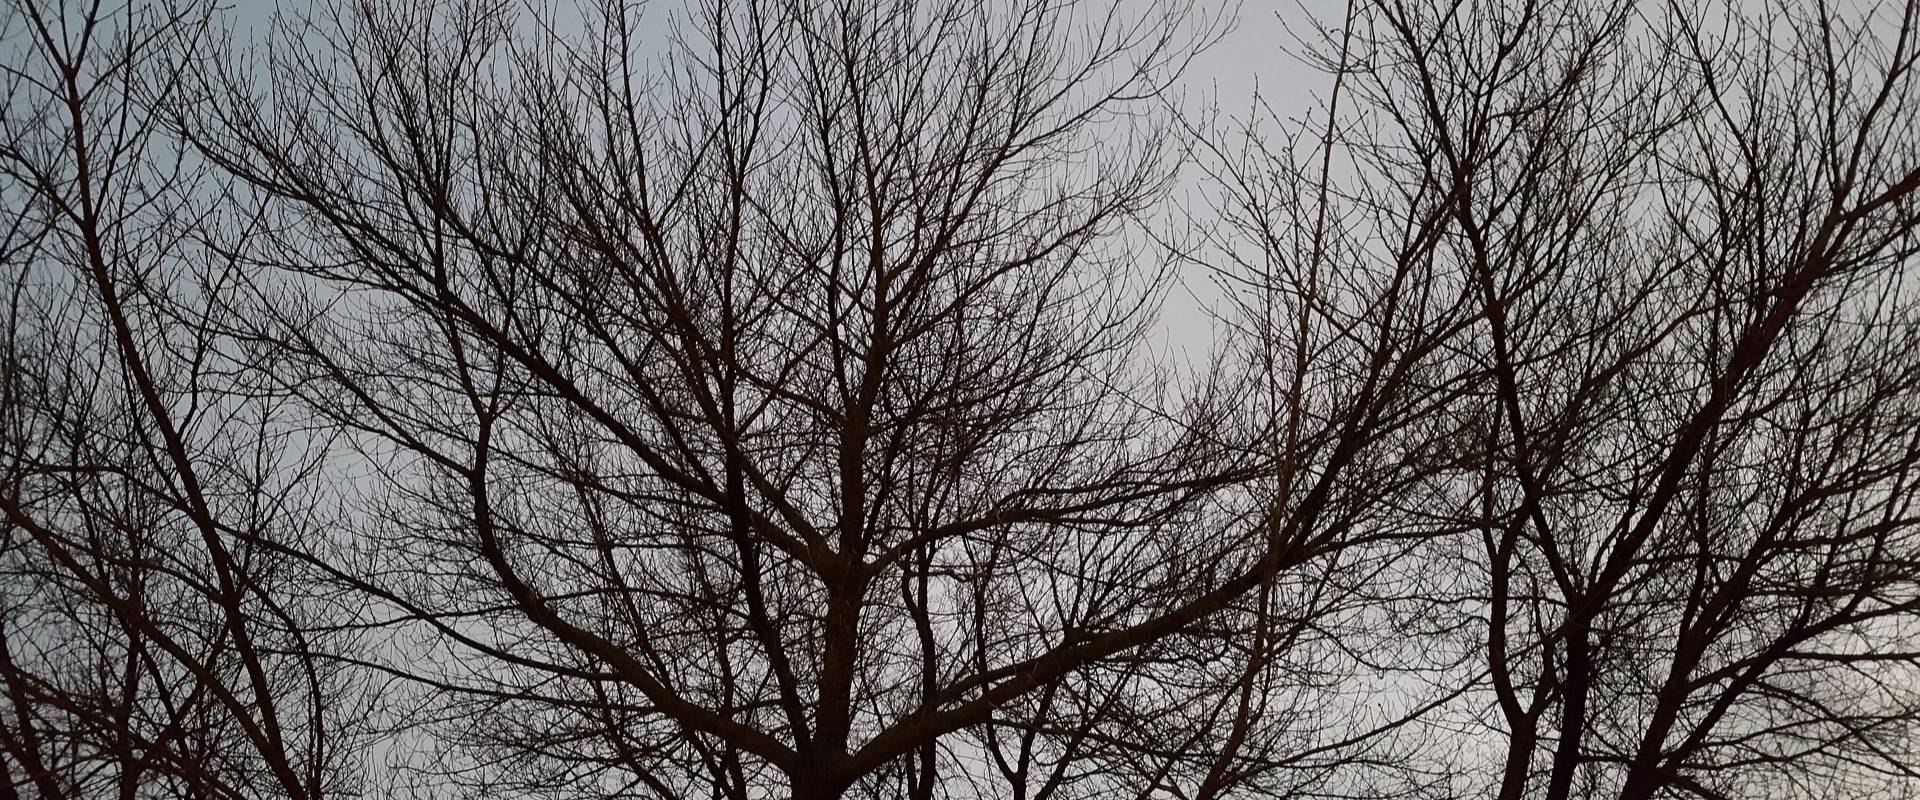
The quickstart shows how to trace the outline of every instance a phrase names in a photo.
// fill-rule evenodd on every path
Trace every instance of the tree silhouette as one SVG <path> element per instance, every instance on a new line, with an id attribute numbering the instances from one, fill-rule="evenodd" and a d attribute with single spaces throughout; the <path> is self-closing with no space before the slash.
<path id="1" fill-rule="evenodd" d="M 96 7 L 9 0 L 7 113 L 0 127 L 8 287 L 0 413 L 0 761 L 11 796 L 322 797 L 1597 797 L 1896 796 L 1913 788 L 1915 557 L 1909 483 L 1920 454 L 1920 334 L 1909 273 L 1920 215 L 1913 6 L 1360 1 L 1300 32 L 1298 56 L 1328 80 L 1319 106 L 1203 120 L 1178 93 L 1193 58 L 1224 30 L 1209 8 L 1087 2 L 717 0 L 677 9 L 356 0 L 280 9 L 262 29 L 206 2 Z M 1193 365 L 1154 352 L 1160 300 L 1200 274 L 1215 280 L 1213 353 Z"/>

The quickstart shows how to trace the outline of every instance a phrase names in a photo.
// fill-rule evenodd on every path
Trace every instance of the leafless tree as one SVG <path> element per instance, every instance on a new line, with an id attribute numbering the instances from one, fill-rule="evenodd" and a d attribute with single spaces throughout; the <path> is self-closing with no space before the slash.
<path id="1" fill-rule="evenodd" d="M 1096 2 L 714 0 L 679 9 L 348 0 L 281 9 L 263 29 L 201 3 L 98 9 L 12 0 L 3 140 L 8 303 L 1 384 L 0 764 L 14 796 L 294 797 L 411 791 L 431 797 L 1596 797 L 1897 796 L 1916 787 L 1914 468 L 1920 460 L 1920 300 L 1908 279 L 1920 216 L 1914 5 L 1361 0 L 1297 30 L 1328 85 L 1312 113 L 1266 108 L 1226 134 L 1185 117 L 1177 80 L 1219 28 L 1204 9 Z M 1221 341 L 1204 365 L 1171 363 L 1152 353 L 1156 309 L 1184 272 L 1216 280 Z M 1186 235 L 1164 211 L 1181 181 L 1197 182 Z M 410 786 L 351 778 L 399 761 Z"/>
<path id="2" fill-rule="evenodd" d="M 1911 272 L 1920 213 L 1914 4 L 1592 4 L 1361 3 L 1347 27 L 1317 42 L 1362 109 L 1343 119 L 1339 147 L 1356 177 L 1334 181 L 1333 212 L 1368 238 L 1369 258 L 1429 258 L 1481 308 L 1478 332 L 1457 355 L 1484 374 L 1484 384 L 1449 410 L 1477 433 L 1434 529 L 1473 528 L 1481 546 L 1460 556 L 1463 572 L 1485 588 L 1459 597 L 1482 620 L 1478 651 L 1486 672 L 1484 723 L 1503 741 L 1490 784 L 1499 797 L 1865 796 L 1914 790 L 1916 541 L 1913 510 L 1920 358 Z"/>
<path id="3" fill-rule="evenodd" d="M 1006 777 L 1023 788 L 1099 778 L 1045 771 L 1088 742 L 1126 739 L 1098 709 L 1152 695 L 1155 677 L 1190 656 L 1157 643 L 1239 598 L 1282 566 L 1281 553 L 1250 536 L 1245 500 L 1224 494 L 1260 457 L 1241 448 L 1230 407 L 1209 387 L 1175 398 L 1143 366 L 1139 344 L 1166 272 L 1122 236 L 1165 187 L 1174 153 L 1148 117 L 1189 48 L 1181 18 L 1075 4 L 761 4 L 705 6 L 663 45 L 674 55 L 654 68 L 632 11 L 607 5 L 575 36 L 478 8 L 365 4 L 290 27 L 274 64 L 219 85 L 181 125 L 198 150 L 253 187 L 269 209 L 240 337 L 265 344 L 279 391 L 355 434 L 390 482 L 368 535 L 402 579 L 351 578 L 450 649 L 394 671 L 439 687 L 454 775 L 499 790 L 747 797 L 778 784 L 797 797 L 943 792 L 956 764 L 1004 755 L 1007 737 L 1024 737 Z"/>
<path id="4" fill-rule="evenodd" d="M 326 598 L 309 592 L 291 550 L 311 550 L 304 480 L 314 467 L 298 436 L 275 426 L 272 408 L 253 402 L 222 368 L 228 363 L 204 325 L 210 299 L 234 281 L 233 264 L 196 241 L 200 224 L 234 215 L 149 113 L 191 63 L 191 44 L 205 35 L 209 9 L 196 4 L 118 10 L 19 0 L 0 9 L 7 113 L 0 121 L 0 255 L 8 297 L 0 329 L 0 708 L 0 789 L 8 797 L 283 797 L 313 800 L 351 789 L 356 697 L 323 654 L 338 651 L 339 637 L 308 634 L 310 617 L 325 611 Z"/>

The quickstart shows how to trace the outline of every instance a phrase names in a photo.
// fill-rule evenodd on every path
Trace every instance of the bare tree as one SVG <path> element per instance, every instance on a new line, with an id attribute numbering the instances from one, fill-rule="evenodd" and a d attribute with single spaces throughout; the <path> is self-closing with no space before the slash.
<path id="1" fill-rule="evenodd" d="M 316 797 L 363 792 L 520 797 L 1595 797 L 1896 796 L 1914 789 L 1916 553 L 1911 481 L 1920 458 L 1920 308 L 1910 280 L 1920 187 L 1914 7 L 1357 0 L 1301 37 L 1329 87 L 1313 114 L 1263 107 L 1226 136 L 1183 117 L 1177 79 L 1220 28 L 1197 9 L 1089 2 L 715 0 L 675 11 L 604 2 L 570 12 L 487 3 L 347 0 L 282 11 L 253 39 L 207 4 L 87 8 L 14 0 L 6 21 L 9 103 L 0 131 L 8 288 L 0 412 L 0 765 L 12 796 Z M 1151 353 L 1159 301 L 1187 272 L 1217 281 L 1218 354 L 1198 367 Z M 1193 236 L 1167 234 L 1166 199 L 1187 166 L 1200 166 Z M 377 761 L 400 763 L 412 787 L 353 778 Z"/>
<path id="2" fill-rule="evenodd" d="M 235 214 L 149 113 L 192 64 L 192 43 L 203 40 L 211 9 L 198 3 L 116 10 L 19 0 L 0 11 L 7 103 L 0 125 L 0 196 L 6 219 L 0 249 L 8 296 L 0 334 L 0 706 L 0 788 L 7 797 L 283 797 L 316 800 L 356 784 L 341 768 L 354 757 L 353 693 L 321 655 L 342 642 L 307 632 L 325 599 L 307 591 L 293 551 L 311 549 L 302 482 L 313 466 L 299 442 L 222 370 L 229 363 L 203 325 L 213 297 L 234 281 L 233 264 L 197 242 L 199 225 Z"/>
<path id="3" fill-rule="evenodd" d="M 1911 275 L 1920 212 L 1914 5 L 1801 5 L 1362 3 L 1349 27 L 1319 43 L 1361 100 L 1343 139 L 1361 188 L 1335 200 L 1387 252 L 1435 260 L 1482 308 L 1479 332 L 1459 356 L 1484 371 L 1485 384 L 1450 410 L 1476 433 L 1437 529 L 1476 528 L 1481 547 L 1460 560 L 1485 589 L 1461 596 L 1481 618 L 1487 723 L 1505 740 L 1492 784 L 1499 797 L 1860 796 L 1914 789 L 1916 543 L 1912 508 L 1920 361 Z"/>
<path id="4" fill-rule="evenodd" d="M 181 124 L 200 150 L 254 187 L 271 210 L 244 337 L 270 345 L 279 388 L 382 454 L 381 562 L 409 564 L 404 580 L 352 579 L 453 648 L 441 658 L 394 669 L 439 687 L 458 774 L 496 789 L 746 797 L 780 784 L 797 797 L 835 797 L 850 789 L 932 796 L 973 753 L 953 733 L 1023 726 L 1069 753 L 1087 729 L 1055 735 L 1008 704 L 1033 695 L 1036 716 L 1140 693 L 1175 655 L 1151 645 L 1234 601 L 1282 562 L 1247 534 L 1245 502 L 1219 493 L 1252 467 L 1217 392 L 1165 397 L 1140 360 L 1140 341 L 1166 273 L 1122 236 L 1167 183 L 1172 155 L 1160 130 L 1115 122 L 1148 113 L 1189 50 L 1180 18 L 1074 4 L 765 4 L 703 6 L 650 69 L 633 13 L 610 5 L 574 38 L 482 9 L 369 4 L 287 31 L 288 48 L 321 30 L 319 52 L 284 52 L 258 85 L 237 77 Z M 1057 783 L 1022 764 L 1009 780 Z"/>

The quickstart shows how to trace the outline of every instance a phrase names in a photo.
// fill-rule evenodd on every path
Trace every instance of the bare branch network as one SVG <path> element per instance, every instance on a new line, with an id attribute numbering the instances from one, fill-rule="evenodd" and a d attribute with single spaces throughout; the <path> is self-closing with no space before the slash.
<path id="1" fill-rule="evenodd" d="M 1291 38 L 1230 55 L 1292 72 L 1315 100 L 1284 106 L 1249 95 L 1194 99 L 1236 9 L 1124 0 L 696 0 L 687 3 L 329 0 L 246 9 L 205 0 L 0 0 L 0 800 L 439 798 L 1022 798 L 1915 798 L 1920 786 L 1920 5 L 1908 0 L 1353 0 L 1343 7 L 1280 11 Z M 1200 316 L 1161 313 L 1190 294 Z"/>

